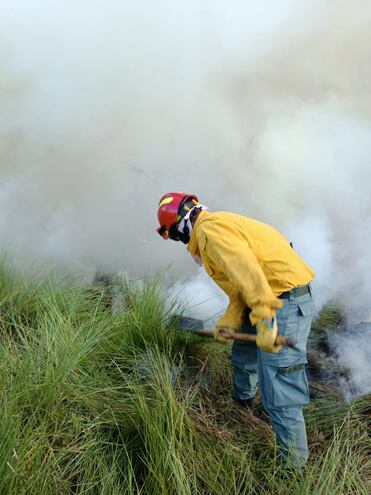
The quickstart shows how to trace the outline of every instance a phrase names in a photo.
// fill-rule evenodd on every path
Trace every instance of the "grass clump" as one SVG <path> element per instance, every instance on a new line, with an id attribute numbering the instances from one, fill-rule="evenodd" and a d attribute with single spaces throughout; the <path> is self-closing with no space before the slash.
<path id="1" fill-rule="evenodd" d="M 106 287 L 78 287 L 49 280 L 35 284 L 18 277 L 2 266 L 0 270 L 0 440 L 0 494 L 155 494 L 310 494 L 367 494 L 370 487 L 370 409 L 365 397 L 346 405 L 338 394 L 322 394 L 305 409 L 312 452 L 305 476 L 300 478 L 282 473 L 274 461 L 274 439 L 269 425 L 234 405 L 229 396 L 231 366 L 229 348 L 179 331 L 174 327 L 169 310 L 164 306 L 157 282 L 149 283 L 140 288 L 127 282 L 117 283 L 115 291 L 121 303 L 112 311 Z"/>

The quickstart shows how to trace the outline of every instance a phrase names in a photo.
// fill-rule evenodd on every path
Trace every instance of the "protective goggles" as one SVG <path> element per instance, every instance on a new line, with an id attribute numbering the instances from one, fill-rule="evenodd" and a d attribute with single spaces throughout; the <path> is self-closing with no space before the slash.
<path id="1" fill-rule="evenodd" d="M 178 224 L 173 224 L 168 231 L 164 225 L 156 229 L 156 230 L 163 239 L 170 239 L 176 241 L 182 240 L 181 239 L 181 234 L 182 233 L 178 232 L 176 225 Z"/>

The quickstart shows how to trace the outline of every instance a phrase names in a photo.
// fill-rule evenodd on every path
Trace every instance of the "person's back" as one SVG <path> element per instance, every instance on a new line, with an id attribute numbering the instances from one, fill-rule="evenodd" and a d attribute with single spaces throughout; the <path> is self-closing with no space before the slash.
<path id="1" fill-rule="evenodd" d="M 200 213 L 194 228 L 196 237 L 200 238 L 203 234 L 207 236 L 211 229 L 215 235 L 227 236 L 235 240 L 244 240 L 260 265 L 273 292 L 277 296 L 295 287 L 308 283 L 314 276 L 314 272 L 302 259 L 291 246 L 286 237 L 273 227 L 269 225 L 246 216 L 228 212 L 210 212 L 206 211 Z M 215 269 L 211 261 L 211 266 Z"/>

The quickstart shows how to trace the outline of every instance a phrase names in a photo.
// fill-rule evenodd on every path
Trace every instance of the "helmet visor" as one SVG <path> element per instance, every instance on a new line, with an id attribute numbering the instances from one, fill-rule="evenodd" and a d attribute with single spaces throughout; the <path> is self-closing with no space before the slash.
<path id="1" fill-rule="evenodd" d="M 156 230 L 161 237 L 166 240 L 169 238 L 169 233 L 164 225 L 156 229 Z"/>

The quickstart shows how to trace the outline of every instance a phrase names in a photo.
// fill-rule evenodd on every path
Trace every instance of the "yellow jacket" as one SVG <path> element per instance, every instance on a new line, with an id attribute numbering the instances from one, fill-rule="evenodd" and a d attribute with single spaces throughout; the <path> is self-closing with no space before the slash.
<path id="1" fill-rule="evenodd" d="M 314 278 L 314 272 L 296 253 L 284 236 L 271 226 L 247 217 L 227 212 L 212 212 L 202 211 L 196 220 L 187 249 L 191 254 L 200 256 L 206 271 L 223 290 L 229 296 L 230 302 L 225 314 L 218 320 L 217 325 L 230 327 L 238 329 L 242 323 L 243 316 L 246 306 L 251 308 L 250 319 L 254 325 L 261 319 L 273 317 L 276 309 L 282 307 L 282 301 L 276 297 L 295 287 L 309 283 Z"/>

